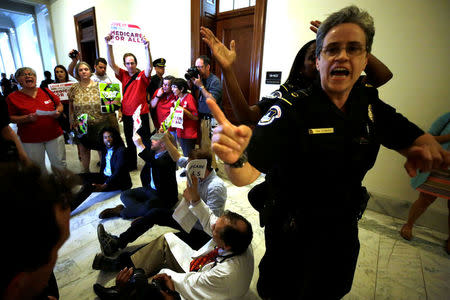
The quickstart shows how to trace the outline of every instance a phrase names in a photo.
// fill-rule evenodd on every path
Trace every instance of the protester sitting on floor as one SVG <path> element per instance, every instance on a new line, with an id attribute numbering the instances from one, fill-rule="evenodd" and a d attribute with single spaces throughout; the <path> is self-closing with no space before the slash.
<path id="1" fill-rule="evenodd" d="M 2 236 L 8 244 L 7 249 L 7 259 L 4 259 L 2 264 L 4 268 L 0 285 L 0 291 L 1 299 L 8 300 L 26 299 L 45 300 L 51 299 L 55 300 L 59 298 L 59 292 L 53 271 L 58 255 L 58 251 L 68 238 L 70 233 L 69 227 L 70 209 L 69 204 L 71 199 L 72 177 L 67 171 L 62 172 L 55 168 L 52 174 L 47 176 L 42 175 L 42 170 L 36 165 L 25 166 L 14 163 L 0 163 L 0 189 L 8 193 L 8 201 L 4 201 L 2 207 L 9 212 L 20 212 L 21 219 L 18 225 L 17 214 L 7 213 L 0 218 L 0 225 L 3 230 Z"/>
<path id="2" fill-rule="evenodd" d="M 83 180 L 83 186 L 76 196 L 74 200 L 71 204 L 72 211 L 76 209 L 83 201 L 87 199 L 92 192 L 98 192 L 118 190 L 126 190 L 132 187 L 131 178 L 126 163 L 124 143 L 118 131 L 113 127 L 106 127 L 101 130 L 99 138 L 104 145 L 101 156 L 100 173 L 85 173 L 79 174 Z"/>
<path id="3" fill-rule="evenodd" d="M 151 148 L 145 146 L 140 136 L 136 133 L 132 138 L 138 150 L 140 156 L 146 163 L 143 168 L 140 175 L 142 184 L 142 187 L 132 189 L 122 192 L 120 198 L 123 204 L 119 205 L 114 208 L 109 208 L 103 211 L 99 214 L 99 218 L 104 219 L 113 217 L 134 218 L 145 215 L 151 208 L 172 208 L 178 200 L 178 191 L 176 177 L 176 164 L 172 160 L 169 154 L 166 150 L 166 145 L 160 140 L 151 140 Z M 170 136 L 171 142 L 174 137 Z"/>
<path id="4" fill-rule="evenodd" d="M 197 250 L 207 242 L 210 238 L 203 230 L 199 221 L 196 223 L 188 234 L 173 217 L 174 209 L 164 208 L 153 208 L 144 216 L 133 221 L 128 229 L 117 237 L 106 232 L 102 224 L 99 224 L 97 232 L 99 241 L 103 254 L 110 256 L 117 252 L 119 249 L 123 249 L 130 243 L 134 241 L 140 236 L 155 225 L 166 226 L 181 230 L 176 235 L 193 249 Z M 210 150 L 202 149 L 196 149 L 191 152 L 189 158 L 181 157 L 177 150 L 169 140 L 168 133 L 166 133 L 163 139 L 167 149 L 173 160 L 177 162 L 179 166 L 186 167 L 189 161 L 197 159 L 207 159 L 207 165 L 204 178 L 192 181 L 192 186 L 186 188 L 184 194 L 186 198 L 190 198 L 201 199 L 213 212 L 219 218 L 223 213 L 227 195 L 227 191 L 223 180 L 217 176 L 216 172 L 211 168 L 212 154 Z"/>
<path id="5" fill-rule="evenodd" d="M 238 299 L 247 293 L 253 275 L 254 263 L 253 252 L 250 244 L 253 236 L 251 224 L 239 214 L 227 211 L 221 217 L 217 218 L 202 200 L 185 197 L 185 201 L 190 201 L 189 209 L 200 221 L 205 232 L 213 238 L 199 250 L 195 251 L 178 238 L 172 233 L 165 234 L 133 253 L 125 252 L 115 259 L 108 258 L 100 253 L 96 255 L 93 264 L 93 268 L 105 271 L 119 271 L 125 267 L 142 268 L 149 278 L 157 273 L 169 275 L 175 291 L 179 293 L 183 299 Z M 95 292 L 101 291 L 100 299 L 104 294 L 108 294 L 108 290 L 96 284 Z M 115 287 L 109 289 L 114 291 Z"/>

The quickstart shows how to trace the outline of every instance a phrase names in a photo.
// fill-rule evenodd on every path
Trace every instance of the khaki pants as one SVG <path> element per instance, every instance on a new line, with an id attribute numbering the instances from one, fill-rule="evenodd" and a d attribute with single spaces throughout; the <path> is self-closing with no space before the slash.
<path id="1" fill-rule="evenodd" d="M 200 127 L 201 135 L 200 148 L 203 149 L 208 149 L 213 152 L 212 153 L 212 161 L 211 166 L 214 170 L 215 169 L 217 168 L 217 164 L 216 162 L 215 155 L 211 148 L 211 120 L 209 119 L 202 119 L 201 122 Z"/>
<path id="2" fill-rule="evenodd" d="M 184 273 L 184 271 L 178 263 L 173 255 L 165 238 L 163 234 L 160 237 L 154 240 L 139 250 L 131 256 L 131 259 L 136 268 L 142 268 L 148 276 L 152 276 L 158 273 L 162 268 L 167 268 L 179 273 Z"/>

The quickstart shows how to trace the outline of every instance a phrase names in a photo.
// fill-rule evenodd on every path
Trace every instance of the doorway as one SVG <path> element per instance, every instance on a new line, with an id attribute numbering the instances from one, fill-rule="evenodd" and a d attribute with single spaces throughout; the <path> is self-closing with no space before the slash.
<path id="1" fill-rule="evenodd" d="M 213 31 L 219 40 L 228 47 L 231 40 L 236 40 L 236 45 L 237 57 L 234 66 L 234 70 L 243 93 L 249 105 L 253 105 L 259 101 L 259 97 L 264 39 L 264 33 L 266 9 L 267 0 L 260 0 L 256 1 L 255 5 L 244 8 L 232 10 L 220 13 L 218 9 L 220 4 L 218 0 L 191 0 L 191 45 L 192 63 L 194 63 L 196 58 L 200 55 L 205 55 L 212 56 L 208 46 L 201 39 L 199 31 L 201 26 L 207 27 Z M 238 123 L 232 110 L 228 97 L 224 80 L 220 67 L 216 66 L 213 58 L 212 63 L 213 73 L 221 79 L 223 87 L 222 104 L 223 111 L 229 120 L 234 123 Z"/>
<path id="2" fill-rule="evenodd" d="M 74 16 L 74 18 L 78 48 L 81 53 L 81 60 L 87 62 L 92 68 L 95 61 L 99 55 L 97 33 L 95 11 L 95 7 L 92 7 Z"/>

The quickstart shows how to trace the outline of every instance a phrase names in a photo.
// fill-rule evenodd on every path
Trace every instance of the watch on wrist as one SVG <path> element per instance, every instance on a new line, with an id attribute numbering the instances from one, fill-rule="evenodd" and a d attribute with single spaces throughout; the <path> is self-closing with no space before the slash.
<path id="1" fill-rule="evenodd" d="M 244 164 L 244 163 L 248 162 L 247 152 L 245 150 L 241 155 L 237 161 L 231 164 L 229 163 L 224 163 L 227 165 L 231 167 L 232 168 L 242 168 Z"/>

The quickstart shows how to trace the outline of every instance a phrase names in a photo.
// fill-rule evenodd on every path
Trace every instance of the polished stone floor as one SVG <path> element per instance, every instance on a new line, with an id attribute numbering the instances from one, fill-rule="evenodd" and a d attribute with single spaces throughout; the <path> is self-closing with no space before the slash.
<path id="1" fill-rule="evenodd" d="M 361 249 L 352 289 L 345 299 L 450 299 L 450 259 L 443 247 L 447 235 L 424 227 L 415 228 L 415 238 L 410 243 L 404 240 L 397 234 L 404 221 L 368 210 L 359 224 L 359 234 Z M 96 228 L 99 223 L 98 214 L 105 208 L 114 206 L 120 203 L 119 195 L 92 194 L 73 214 L 71 221 L 71 237 L 60 250 L 55 272 L 59 286 L 62 300 L 71 300 L 96 299 L 92 287 L 97 281 L 108 286 L 113 284 L 115 274 L 96 271 L 91 268 L 93 258 L 100 250 L 96 234 Z M 258 214 L 247 201 L 247 194 L 252 186 L 237 188 L 227 181 L 228 197 L 226 208 L 244 215 L 253 225 L 254 237 L 252 244 L 255 255 L 255 271 L 251 288 L 245 299 L 259 299 L 255 289 L 258 272 L 257 266 L 265 250 L 263 229 L 258 226 Z M 127 248 L 132 249 L 148 242 L 162 234 L 174 230 L 166 227 L 155 226 Z M 107 231 L 117 235 L 125 230 L 131 222 L 117 218 L 102 221 Z M 80 168 L 75 146 L 68 145 L 67 150 L 68 168 L 75 172 L 79 172 Z M 134 187 L 140 186 L 139 172 L 135 171 L 131 173 Z M 180 194 L 184 190 L 186 179 L 178 176 L 181 170 L 177 170 Z M 95 165 L 98 160 L 97 154 L 93 153 L 91 171 L 99 170 Z M 143 166 L 139 158 L 139 171 Z M 264 179 L 259 178 L 256 183 Z"/>

